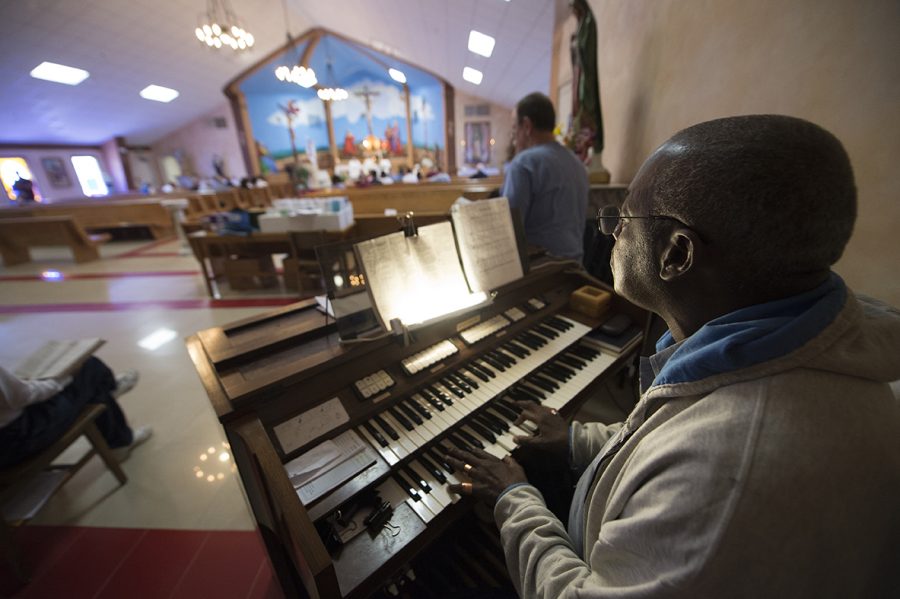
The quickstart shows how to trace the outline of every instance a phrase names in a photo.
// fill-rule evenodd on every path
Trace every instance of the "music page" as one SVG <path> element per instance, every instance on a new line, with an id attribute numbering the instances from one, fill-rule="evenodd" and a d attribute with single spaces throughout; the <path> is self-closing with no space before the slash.
<path id="1" fill-rule="evenodd" d="M 511 216 L 508 199 L 502 196 L 501 198 L 454 204 L 451 209 L 451 215 L 464 271 L 470 287 L 473 292 L 494 290 L 506 283 L 522 277 L 523 272 Z"/>
<path id="2" fill-rule="evenodd" d="M 484 299 L 483 294 L 471 294 L 462 270 L 451 223 L 447 221 L 418 228 L 418 237 L 406 237 L 402 231 L 355 244 L 363 269 L 367 288 L 372 296 L 376 314 L 389 331 L 391 319 L 398 318 L 405 325 L 415 324 L 477 304 Z"/>

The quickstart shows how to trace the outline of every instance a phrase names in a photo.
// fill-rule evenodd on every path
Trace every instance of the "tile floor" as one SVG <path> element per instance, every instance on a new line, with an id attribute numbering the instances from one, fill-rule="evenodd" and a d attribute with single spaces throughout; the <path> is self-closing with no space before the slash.
<path id="1" fill-rule="evenodd" d="M 221 429 L 186 351 L 184 338 L 200 330 L 235 321 L 285 303 L 290 296 L 282 290 L 269 291 L 270 300 L 251 293 L 259 306 L 235 307 L 241 300 L 233 293 L 220 302 L 210 302 L 195 257 L 181 254 L 176 240 L 112 242 L 102 246 L 102 260 L 76 265 L 64 247 L 33 250 L 31 263 L 0 268 L 0 364 L 11 368 L 47 340 L 101 336 L 107 342 L 96 354 L 116 372 L 132 367 L 141 371 L 138 385 L 119 400 L 132 426 L 151 425 L 155 435 L 134 451 L 123 466 L 130 480 L 122 487 L 96 458 L 54 495 L 30 525 L 207 531 L 251 531 L 255 528 Z M 162 328 L 175 332 L 171 340 L 154 350 L 142 348 L 139 342 Z M 58 281 L 40 277 L 50 270 L 63 275 Z M 87 443 L 73 447 L 67 454 L 74 454 Z M 247 567 L 256 572 L 258 561 Z"/>

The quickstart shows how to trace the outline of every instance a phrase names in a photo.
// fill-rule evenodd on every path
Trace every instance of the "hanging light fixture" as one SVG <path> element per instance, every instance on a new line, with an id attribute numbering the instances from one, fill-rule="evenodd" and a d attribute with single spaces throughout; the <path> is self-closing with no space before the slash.
<path id="1" fill-rule="evenodd" d="M 349 93 L 344 89 L 336 85 L 336 80 L 334 74 L 331 60 L 329 54 L 326 70 L 326 77 L 330 86 L 319 88 L 317 92 L 318 97 L 324 101 L 341 101 L 349 99 Z"/>
<path id="2" fill-rule="evenodd" d="M 299 56 L 292 66 L 284 65 L 278 66 L 275 70 L 276 77 L 281 81 L 293 83 L 305 88 L 309 88 L 315 85 L 318 81 L 315 73 L 312 68 L 299 65 Z M 286 0 L 283 0 L 284 19 L 286 26 L 286 35 L 288 42 L 288 51 L 289 55 L 297 56 L 296 44 L 290 32 L 289 23 L 289 19 Z"/>
<path id="3" fill-rule="evenodd" d="M 252 47 L 255 42 L 254 36 L 246 30 L 231 8 L 228 0 L 207 0 L 207 10 L 200 20 L 200 25 L 195 28 L 195 34 L 198 40 L 208 46 L 219 49 L 225 47 L 238 51 L 246 50 Z"/>

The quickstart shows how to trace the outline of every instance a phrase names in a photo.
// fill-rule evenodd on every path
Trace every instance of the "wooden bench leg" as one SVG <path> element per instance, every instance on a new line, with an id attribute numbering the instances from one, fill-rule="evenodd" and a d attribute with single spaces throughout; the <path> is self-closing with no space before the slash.
<path id="1" fill-rule="evenodd" d="M 118 461 L 107 444 L 105 440 L 93 421 L 85 429 L 85 433 L 94 448 L 118 480 L 120 484 L 126 484 L 127 478 Z"/>
<path id="2" fill-rule="evenodd" d="M 98 249 L 95 247 L 90 247 L 72 246 L 71 248 L 76 263 L 88 262 L 89 261 L 98 260 L 100 257 Z"/>
<path id="3" fill-rule="evenodd" d="M 26 247 L 12 246 L 4 244 L 0 249 L 0 255 L 2 255 L 3 262 L 5 266 L 12 266 L 18 264 L 29 262 L 31 259 L 29 249 Z"/>

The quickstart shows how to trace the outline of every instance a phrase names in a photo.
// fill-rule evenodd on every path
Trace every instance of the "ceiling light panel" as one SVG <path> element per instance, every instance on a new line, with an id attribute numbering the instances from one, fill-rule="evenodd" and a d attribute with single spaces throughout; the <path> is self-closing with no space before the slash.
<path id="1" fill-rule="evenodd" d="M 34 78 L 70 85 L 77 85 L 89 77 L 88 71 L 81 69 L 55 63 L 45 61 L 33 69 L 29 74 Z"/>
<path id="2" fill-rule="evenodd" d="M 140 92 L 140 96 L 146 99 L 155 101 L 168 103 L 175 99 L 179 96 L 179 92 L 173 89 L 151 84 L 145 88 Z"/>
<path id="3" fill-rule="evenodd" d="M 480 71 L 470 67 L 464 67 L 463 72 L 463 79 L 478 86 L 481 82 L 484 74 Z"/>
<path id="4" fill-rule="evenodd" d="M 472 52 L 485 57 L 491 57 L 495 43 L 495 39 L 492 37 L 474 30 L 471 30 L 469 34 L 468 43 L 468 49 Z"/>

